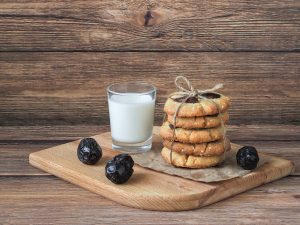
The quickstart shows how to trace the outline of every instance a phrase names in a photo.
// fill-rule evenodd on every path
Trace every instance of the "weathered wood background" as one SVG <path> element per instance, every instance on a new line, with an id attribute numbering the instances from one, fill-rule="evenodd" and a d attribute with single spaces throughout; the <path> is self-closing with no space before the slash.
<path id="1" fill-rule="evenodd" d="M 209 88 L 219 81 L 225 84 L 224 93 L 232 96 L 231 124 L 293 124 L 300 125 L 300 98 L 299 85 L 300 56 L 298 52 L 300 46 L 299 1 L 294 0 L 282 1 L 197 1 L 193 0 L 181 1 L 49 1 L 36 2 L 28 1 L 3 1 L 0 6 L 0 72 L 1 83 L 0 92 L 0 125 L 45 125 L 78 124 L 105 125 L 109 123 L 108 118 L 106 95 L 106 87 L 113 82 L 133 80 L 144 80 L 158 86 L 158 96 L 156 116 L 156 124 L 160 123 L 162 108 L 166 95 L 174 90 L 173 79 L 178 75 L 188 76 L 198 88 Z"/>
<path id="2" fill-rule="evenodd" d="M 212 205 L 201 211 L 202 223 L 231 224 L 235 220 L 239 223 L 251 223 L 250 213 L 257 223 L 272 223 L 299 224 L 299 190 L 300 100 L 300 2 L 296 0 L 256 0 L 250 1 L 228 0 L 167 0 L 163 1 L 113 0 L 96 1 L 92 0 L 42 0 L 38 1 L 22 0 L 1 0 L 0 6 L 0 197 L 0 224 L 31 223 L 57 223 L 61 224 L 94 223 L 93 212 L 100 216 L 95 220 L 102 223 L 123 223 L 129 222 L 133 224 L 182 224 L 186 222 L 194 225 L 199 222 L 199 211 L 178 214 L 145 212 L 124 207 L 82 190 L 29 166 L 27 158 L 29 153 L 34 151 L 107 130 L 109 125 L 106 94 L 106 87 L 113 82 L 141 80 L 157 85 L 158 91 L 155 124 L 160 125 L 162 118 L 162 107 L 166 97 L 174 89 L 173 80 L 178 75 L 186 75 L 198 88 L 209 88 L 220 81 L 226 85 L 222 91 L 232 97 L 228 135 L 236 143 L 256 145 L 260 150 L 294 160 L 297 169 L 293 176 L 240 195 L 231 200 Z M 219 216 L 213 215 L 216 210 Z"/>

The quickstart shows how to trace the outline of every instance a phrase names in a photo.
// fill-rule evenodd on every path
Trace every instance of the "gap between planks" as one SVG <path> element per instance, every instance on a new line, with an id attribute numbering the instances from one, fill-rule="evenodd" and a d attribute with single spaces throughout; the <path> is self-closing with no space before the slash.
<path id="1" fill-rule="evenodd" d="M 243 50 L 239 49 L 240 50 L 209 50 L 211 51 L 205 50 L 184 50 L 180 49 L 162 50 L 156 49 L 158 50 L 142 50 L 144 49 L 138 50 L 106 50 L 71 50 L 65 49 L 67 50 L 8 50 L 0 50 L 1 53 L 21 53 L 25 52 L 34 53 L 90 53 L 142 53 L 172 53 L 176 52 L 181 53 L 300 53 L 300 49 L 282 50 L 251 50 L 247 49 Z"/>

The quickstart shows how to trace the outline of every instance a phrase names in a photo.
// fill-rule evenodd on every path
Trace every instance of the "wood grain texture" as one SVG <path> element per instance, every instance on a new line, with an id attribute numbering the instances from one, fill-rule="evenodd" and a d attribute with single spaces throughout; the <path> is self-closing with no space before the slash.
<path id="1" fill-rule="evenodd" d="M 188 76 L 194 85 L 200 88 L 209 88 L 221 81 L 226 85 L 222 92 L 232 97 L 232 106 L 230 112 L 230 124 L 236 125 L 245 124 L 300 124 L 300 94 L 299 90 L 300 82 L 299 76 L 300 66 L 299 61 L 300 53 L 180 53 L 176 52 L 154 53 L 20 53 L 0 53 L 0 119 L 0 125 L 66 125 L 70 124 L 105 125 L 109 124 L 107 104 L 106 88 L 110 83 L 135 80 L 148 82 L 157 86 L 158 90 L 156 117 L 156 125 L 160 124 L 162 120 L 162 108 L 168 94 L 175 90 L 173 80 L 178 75 Z"/>
<path id="2" fill-rule="evenodd" d="M 261 185 L 281 178 L 291 174 L 294 170 L 294 163 L 278 157 L 268 156 L 268 162 L 263 164 L 254 171 L 246 175 L 232 179 L 213 183 L 207 183 L 197 182 L 147 169 L 137 165 L 134 166 L 134 174 L 130 180 L 123 185 L 117 185 L 113 184 L 106 178 L 104 173 L 105 163 L 110 158 L 119 153 L 111 149 L 111 134 L 108 132 L 93 137 L 97 142 L 102 144 L 103 158 L 94 166 L 88 166 L 79 162 L 77 158 L 76 152 L 79 140 L 29 154 L 29 163 L 35 167 L 59 177 L 81 187 L 106 197 L 121 204 L 135 208 L 162 211 L 177 211 L 188 210 L 202 207 L 211 204 Z M 153 134 L 153 147 L 160 150 L 162 147 L 161 140 L 159 136 L 159 127 L 154 127 Z M 236 152 L 241 146 L 232 143 L 232 151 Z"/>
<path id="3" fill-rule="evenodd" d="M 176 225 L 189 224 L 206 224 L 217 224 L 232 225 L 233 220 L 235 224 L 280 224 L 284 221 L 287 224 L 298 224 L 300 218 L 299 211 L 300 203 L 299 199 L 300 193 L 299 189 L 300 181 L 300 177 L 288 177 L 256 188 L 252 190 L 234 197 L 229 200 L 222 201 L 198 210 L 172 213 L 150 211 L 134 209 L 120 205 L 83 189 L 54 177 L 0 177 L 0 208 L 1 212 L 0 224 L 34 224 L 38 223 L 49 224 L 150 224 L 154 225 L 161 224 L 172 224 Z"/>
<path id="4" fill-rule="evenodd" d="M 44 141 L 48 142 L 65 141 L 65 142 L 79 139 L 85 137 L 92 136 L 100 133 L 109 131 L 110 127 L 108 126 L 103 126 L 73 125 L 67 126 L 0 126 L 0 142 L 6 142 L 8 141 L 14 143 L 18 141 Z M 288 137 L 293 136 L 293 134 L 288 135 L 290 128 L 289 125 L 285 130 Z M 297 128 L 297 126 L 294 127 Z"/>
<path id="5" fill-rule="evenodd" d="M 104 132 L 109 131 L 109 126 L 83 125 L 72 125 L 64 126 L 61 125 L 57 126 L 0 126 L 0 142 L 30 141 L 70 141 L 78 139 L 85 137 L 95 135 Z M 299 126 L 295 125 L 261 125 L 227 125 L 227 133 L 231 140 L 236 142 L 239 141 L 300 141 L 300 131 Z"/>
<path id="6" fill-rule="evenodd" d="M 16 176 L 27 175 L 45 175 L 47 174 L 30 166 L 28 162 L 28 155 L 33 152 L 60 144 L 66 143 L 66 142 L 101 133 L 109 130 L 109 126 L 24 126 L 2 127 L 0 129 L 0 156 L 0 175 L 12 175 Z M 294 174 L 299 174 L 300 169 L 299 146 L 300 135 L 298 126 L 278 125 L 277 126 L 271 125 L 257 126 L 228 126 L 228 135 L 231 140 L 241 145 L 252 145 L 257 147 L 260 151 L 272 154 L 294 161 L 296 166 L 296 170 Z"/>
<path id="7" fill-rule="evenodd" d="M 68 142 L 69 141 L 63 140 L 61 141 L 25 141 L 3 142 L 0 143 L 0 155 L 3 157 L 0 157 L 0 176 L 39 176 L 41 175 L 50 176 L 49 174 L 42 171 L 33 167 L 29 163 L 28 158 L 29 154 L 40 150 L 52 147 Z M 300 141 L 256 141 L 237 141 L 238 144 L 243 145 L 251 145 L 256 147 L 260 152 L 284 158 L 293 161 L 296 167 L 295 172 L 291 175 L 300 175 L 300 158 L 299 151 Z"/>
<path id="8" fill-rule="evenodd" d="M 161 1 L 155 0 L 142 2 L 137 0 L 129 1 L 113 0 L 97 1 L 93 0 L 83 1 L 44 1 L 35 2 L 28 0 L 24 1 L 0 1 L 0 51 L 64 51 L 83 50 L 104 51 L 111 50 L 115 51 L 142 50 L 152 51 L 157 50 L 230 51 L 252 50 L 263 51 L 278 50 L 290 51 L 299 50 L 300 19 L 299 15 L 300 7 L 297 0 L 271 1 L 264 0 L 246 1 L 234 0 L 229 2 L 221 0 L 211 1 L 183 0 L 174 0 Z"/>
<path id="9" fill-rule="evenodd" d="M 181 0 L 169 1 L 134 1 L 55 0 L 25 1 L 7 0 L 0 2 L 0 210 L 0 224 L 130 224 L 200 224 L 232 224 L 233 220 L 236 224 L 299 224 L 299 142 L 300 138 L 299 101 L 299 53 L 289 54 L 277 52 L 300 51 L 300 6 L 298 0 L 211 1 Z M 28 153 L 105 131 L 110 128 L 98 125 L 109 124 L 104 89 L 109 83 L 137 79 L 155 83 L 161 89 L 158 96 L 156 124 L 160 124 L 161 108 L 168 91 L 173 89 L 171 80 L 178 74 L 187 76 L 205 88 L 221 81 L 226 83 L 224 92 L 235 98 L 231 113 L 229 134 L 234 141 L 243 145 L 253 145 L 264 151 L 293 160 L 297 167 L 293 176 L 257 188 L 248 192 L 199 210 L 174 213 L 151 212 L 127 208 L 35 169 L 28 164 Z M 82 51 L 87 53 L 22 53 L 18 51 Z M 195 51 L 228 51 L 237 53 L 195 53 Z M 146 51 L 170 51 L 162 54 L 153 54 Z M 90 51 L 112 51 L 112 53 L 90 53 Z M 147 13 L 149 20 L 147 26 L 144 19 Z M 177 53 L 177 51 L 194 51 L 190 53 Z M 3 51 L 16 51 L 12 54 Z"/>
<path id="10" fill-rule="evenodd" d="M 16 141 L 12 142 L 0 143 L 0 155 L 1 153 L 0 162 L 0 176 L 40 176 L 42 175 L 49 176 L 49 174 L 35 168 L 30 165 L 28 158 L 30 153 L 65 143 L 67 141 L 54 141 L 50 142 L 50 141 L 46 142 L 42 141 L 27 141 L 17 142 Z"/>

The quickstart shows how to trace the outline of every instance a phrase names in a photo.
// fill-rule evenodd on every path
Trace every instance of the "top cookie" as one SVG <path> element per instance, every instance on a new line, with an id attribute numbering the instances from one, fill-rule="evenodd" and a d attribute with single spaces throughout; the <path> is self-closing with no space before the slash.
<path id="1" fill-rule="evenodd" d="M 177 116 L 180 117 L 196 117 L 210 115 L 215 115 L 219 113 L 225 112 L 229 108 L 230 104 L 230 98 L 221 94 L 211 93 L 205 93 L 201 95 L 205 97 L 208 99 L 203 99 L 197 100 L 199 99 L 195 97 L 191 97 L 184 103 L 181 102 L 184 100 L 184 97 L 177 96 L 175 95 L 171 97 L 168 98 L 165 104 L 164 109 L 164 110 L 167 114 L 172 115 L 176 112 L 177 106 L 178 108 L 180 104 L 182 104 L 178 112 Z"/>

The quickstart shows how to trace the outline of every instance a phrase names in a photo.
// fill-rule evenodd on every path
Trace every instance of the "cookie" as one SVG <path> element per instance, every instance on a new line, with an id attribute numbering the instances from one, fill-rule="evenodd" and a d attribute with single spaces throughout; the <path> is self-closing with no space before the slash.
<path id="1" fill-rule="evenodd" d="M 179 117 L 197 117 L 209 115 L 216 115 L 223 112 L 227 111 L 230 105 L 230 98 L 221 94 L 211 93 L 205 93 L 201 95 L 208 99 L 203 99 L 197 100 L 199 99 L 195 97 L 191 97 L 184 103 L 182 103 L 185 98 L 178 95 L 174 95 L 168 98 L 164 106 L 164 111 L 169 115 L 175 114 L 177 108 L 181 105 L 177 115 Z"/>
<path id="2" fill-rule="evenodd" d="M 176 127 L 184 128 L 188 129 L 201 128 L 208 128 L 217 127 L 222 125 L 222 123 L 226 123 L 229 119 L 229 116 L 227 111 L 224 112 L 224 113 L 217 115 L 206 116 L 200 117 L 176 117 Z M 173 125 L 174 125 L 174 116 L 172 115 L 167 115 L 167 121 Z"/>
<path id="3" fill-rule="evenodd" d="M 223 139 L 218 141 L 205 143 L 195 144 L 190 144 L 178 142 L 174 142 L 166 140 L 163 141 L 163 146 L 173 151 L 181 154 L 197 156 L 216 156 L 221 155 L 225 152 L 230 150 L 231 148 L 230 142 L 229 139 L 225 138 Z"/>
<path id="4" fill-rule="evenodd" d="M 223 154 L 219 156 L 211 156 L 205 157 L 195 156 L 180 154 L 176 152 L 172 152 L 172 164 L 171 161 L 171 150 L 165 147 L 161 150 L 161 154 L 164 160 L 169 163 L 173 165 L 178 167 L 195 168 L 206 168 L 218 165 L 219 164 L 225 159 L 225 154 Z"/>
<path id="5" fill-rule="evenodd" d="M 218 140 L 223 139 L 224 133 L 224 127 L 220 126 L 220 127 L 204 129 L 193 129 L 175 128 L 175 134 L 174 141 L 177 141 L 185 143 L 193 143 L 191 144 L 197 143 L 210 142 Z M 173 124 L 172 126 L 168 121 L 164 122 L 160 129 L 160 135 L 163 139 L 172 141 L 173 139 Z"/>

